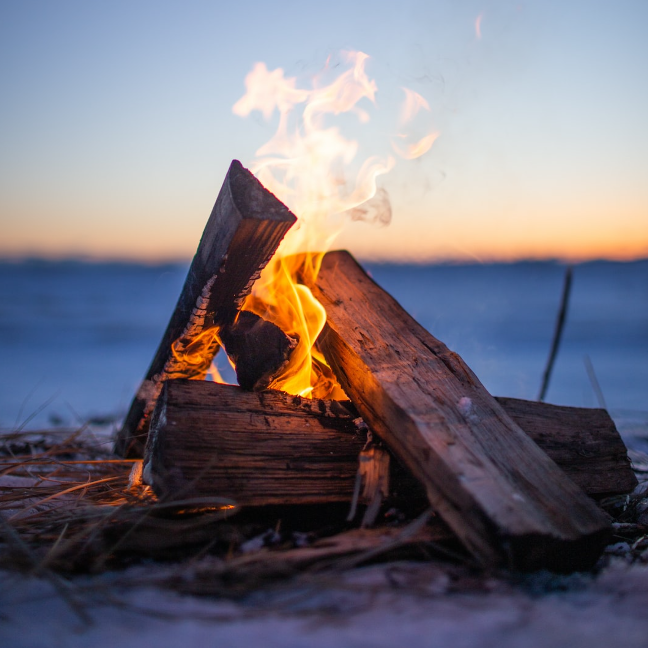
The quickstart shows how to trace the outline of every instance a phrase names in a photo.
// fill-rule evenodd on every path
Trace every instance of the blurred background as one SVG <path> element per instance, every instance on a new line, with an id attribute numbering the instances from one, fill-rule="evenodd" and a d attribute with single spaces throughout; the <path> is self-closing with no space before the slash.
<path id="1" fill-rule="evenodd" d="M 379 87 L 368 125 L 348 117 L 339 127 L 373 153 L 384 154 L 406 86 L 427 99 L 426 126 L 440 133 L 430 151 L 417 160 L 402 163 L 379 181 L 391 202 L 392 220 L 386 227 L 350 222 L 334 245 L 349 248 L 424 326 L 464 357 L 490 391 L 501 396 L 537 397 L 550 345 L 567 263 L 576 263 L 567 322 L 547 401 L 597 407 L 601 396 L 622 427 L 648 426 L 648 261 L 648 147 L 648 41 L 645 37 L 648 7 L 644 1 L 500 2 L 401 1 L 242 3 L 122 1 L 7 1 L 0 3 L 0 380 L 0 427 L 70 425 L 90 417 L 113 420 L 123 415 L 159 341 L 179 293 L 187 267 L 232 158 L 249 165 L 277 127 L 277 116 L 240 118 L 231 109 L 245 91 L 244 79 L 255 63 L 263 60 L 270 71 L 279 68 L 300 87 L 325 66 L 340 66 L 340 52 L 352 49 L 368 53 L 367 71 Z"/>

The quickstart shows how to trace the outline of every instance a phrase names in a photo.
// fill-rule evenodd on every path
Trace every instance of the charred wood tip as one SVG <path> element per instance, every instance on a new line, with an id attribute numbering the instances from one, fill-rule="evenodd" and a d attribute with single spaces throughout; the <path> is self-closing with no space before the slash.
<path id="1" fill-rule="evenodd" d="M 249 311 L 241 311 L 233 324 L 222 329 L 220 335 L 225 351 L 234 364 L 239 386 L 249 391 L 261 391 L 267 388 L 288 364 L 291 355 L 298 343 L 298 338 L 289 336 L 274 324 Z"/>

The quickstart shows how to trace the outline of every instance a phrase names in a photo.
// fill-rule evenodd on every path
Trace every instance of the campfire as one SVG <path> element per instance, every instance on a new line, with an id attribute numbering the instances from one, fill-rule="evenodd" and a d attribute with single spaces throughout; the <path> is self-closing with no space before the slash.
<path id="1" fill-rule="evenodd" d="M 632 490 L 634 483 L 622 441 L 607 413 L 492 397 L 462 359 L 415 322 L 394 299 L 372 281 L 347 251 L 322 254 L 314 269 L 313 255 L 293 255 L 287 264 L 311 299 L 317 299 L 320 318 L 310 324 L 321 333 L 306 338 L 316 352 L 305 360 L 299 351 L 304 341 L 296 331 L 283 331 L 277 303 L 273 308 L 246 310 L 253 283 L 296 218 L 236 160 L 231 166 L 204 233 L 177 306 L 146 377 L 132 405 L 116 444 L 120 455 L 143 458 L 143 478 L 165 502 L 203 496 L 221 497 L 243 506 L 306 505 L 347 502 L 352 520 L 359 505 L 366 505 L 362 524 L 373 525 L 383 504 L 427 502 L 480 564 L 523 568 L 575 569 L 593 565 L 611 533 L 608 518 L 585 493 L 596 496 Z M 234 363 L 241 386 L 203 381 L 221 344 Z M 303 388 L 292 379 L 305 364 L 316 385 Z M 301 390 L 296 394 L 274 388 L 279 385 Z M 270 313 L 279 325 L 261 316 Z"/>
<path id="2" fill-rule="evenodd" d="M 317 78 L 308 91 L 259 63 L 247 78 L 248 93 L 233 107 L 237 114 L 280 112 L 279 128 L 250 170 L 233 160 L 207 223 L 168 326 L 117 436 L 113 454 L 86 448 L 78 432 L 35 451 L 41 441 L 14 435 L 6 440 L 4 473 L 19 480 L 5 504 L 12 514 L 3 525 L 12 552 L 34 570 L 93 571 L 134 555 L 163 556 L 212 551 L 227 559 L 207 565 L 204 579 L 172 579 L 174 586 L 190 592 L 218 581 L 226 588 L 343 559 L 346 567 L 381 557 L 447 555 L 484 568 L 576 570 L 594 566 L 612 533 L 610 519 L 601 506 L 631 492 L 637 484 L 623 443 L 608 412 L 491 396 L 465 362 L 414 320 L 390 295 L 374 282 L 348 251 L 328 251 L 344 218 L 388 222 L 390 203 L 376 181 L 401 158 L 412 159 L 429 151 L 438 134 L 420 119 L 430 111 L 423 97 L 407 89 L 390 155 L 355 161 L 357 145 L 328 123 L 329 116 L 350 112 L 362 124 L 378 89 L 365 73 L 365 54 L 349 54 L 350 67 L 332 82 Z M 221 349 L 235 369 L 238 385 L 224 384 L 213 361 Z M 296 129 L 290 118 L 296 105 L 302 106 L 303 123 Z M 344 165 L 356 164 L 353 182 Z"/>
<path id="3" fill-rule="evenodd" d="M 325 252 L 334 235 L 322 225 L 331 214 L 379 215 L 385 206 L 375 179 L 394 165 L 394 157 L 366 159 L 349 188 L 332 169 L 355 156 L 355 145 L 326 124 L 325 116 L 350 111 L 367 120 L 359 100 L 373 100 L 377 88 L 364 72 L 365 54 L 351 54 L 353 66 L 331 84 L 314 83 L 312 90 L 301 90 L 279 70 L 271 73 L 260 63 L 247 78 L 248 93 L 233 107 L 236 114 L 280 111 L 279 131 L 261 150 L 253 174 L 234 160 L 215 203 L 171 320 L 117 438 L 116 451 L 124 457 L 143 459 L 143 479 L 164 502 L 195 497 L 220 497 L 244 507 L 348 504 L 348 522 L 372 527 L 385 509 L 416 505 L 438 518 L 480 565 L 572 570 L 595 564 L 610 536 L 610 521 L 590 497 L 630 491 L 635 484 L 621 439 L 607 413 L 492 397 L 464 361 L 417 323 L 390 295 L 376 285 L 347 251 Z M 429 150 L 437 135 L 433 130 L 414 140 L 402 131 L 392 143 L 394 152 L 411 159 Z M 213 357 L 222 347 L 235 368 L 239 386 L 225 385 L 213 368 Z M 421 96 L 407 89 L 399 124 L 404 127 L 428 106 Z M 303 102 L 303 126 L 297 135 L 288 128 L 291 109 Z M 279 199 L 288 196 L 292 210 Z"/>

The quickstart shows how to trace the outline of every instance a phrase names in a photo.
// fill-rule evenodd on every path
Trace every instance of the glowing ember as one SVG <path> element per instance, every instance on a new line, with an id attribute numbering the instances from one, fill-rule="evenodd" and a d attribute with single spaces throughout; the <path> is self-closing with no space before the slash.
<path id="1" fill-rule="evenodd" d="M 316 278 L 323 255 L 341 229 L 341 217 L 388 222 L 392 214 L 386 192 L 377 188 L 376 178 L 392 169 L 395 163 L 394 156 L 358 158 L 359 145 L 357 141 L 345 138 L 339 127 L 331 124 L 334 119 L 346 113 L 353 115 L 363 125 L 370 121 L 369 108 L 374 105 L 378 85 L 367 76 L 365 68 L 368 56 L 360 51 L 344 54 L 346 69 L 335 79 L 328 81 L 333 69 L 328 63 L 312 80 L 310 89 L 298 88 L 296 78 L 286 78 L 282 69 L 269 71 L 264 63 L 257 63 L 245 79 L 247 92 L 233 107 L 233 113 L 244 117 L 256 110 L 267 120 L 278 110 L 279 124 L 274 136 L 257 151 L 257 159 L 249 166 L 260 181 L 298 216 L 299 222 L 288 233 L 274 258 L 264 270 L 243 307 L 274 323 L 289 335 L 300 338 L 286 371 L 270 385 L 293 394 L 323 398 L 343 398 L 344 394 L 323 357 L 313 346 L 326 321 L 326 313 L 303 282 L 306 274 L 309 283 Z M 430 111 L 424 98 L 409 89 L 404 89 L 406 95 L 399 122 L 399 132 L 391 143 L 394 151 L 406 160 L 416 158 L 428 151 L 438 134 L 428 133 L 416 138 L 404 130 L 421 110 Z M 296 253 L 307 253 L 305 266 L 303 255 L 296 261 Z"/>

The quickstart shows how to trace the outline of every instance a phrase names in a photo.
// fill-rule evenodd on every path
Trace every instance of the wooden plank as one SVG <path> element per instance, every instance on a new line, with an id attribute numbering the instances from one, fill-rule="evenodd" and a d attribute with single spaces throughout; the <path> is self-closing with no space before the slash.
<path id="1" fill-rule="evenodd" d="M 358 414 L 338 401 L 312 400 L 278 391 L 248 392 L 236 386 L 196 381 L 174 380 L 166 382 L 152 418 L 151 431 L 144 462 L 144 478 L 160 497 L 173 498 L 212 493 L 227 494 L 240 505 L 309 504 L 351 500 L 358 463 L 358 454 L 366 441 L 366 428 L 357 428 L 352 421 Z"/>
<path id="2" fill-rule="evenodd" d="M 173 378 L 204 379 L 220 345 L 217 335 L 218 329 L 232 323 L 243 300 L 249 293 L 254 282 L 275 251 L 285 234 L 295 221 L 295 216 L 248 171 L 236 160 L 231 165 L 205 228 L 178 301 L 154 358 L 136 395 L 117 438 L 115 451 L 122 456 L 131 457 L 142 456 L 148 430 L 148 422 L 163 381 Z"/>
<path id="3" fill-rule="evenodd" d="M 425 487 L 429 501 L 470 552 L 485 566 L 506 565 L 521 569 L 576 569 L 591 566 L 598 558 L 610 533 L 610 524 L 602 512 L 509 417 L 463 361 L 418 324 L 398 303 L 367 276 L 348 252 L 326 253 L 313 292 L 327 310 L 327 323 L 317 343 L 343 387 L 369 426 L 384 440 L 399 459 Z"/>
<path id="4" fill-rule="evenodd" d="M 279 392 L 248 393 L 235 386 L 199 381 L 175 380 L 166 382 L 154 414 L 146 452 L 147 478 L 158 494 L 166 499 L 213 496 L 224 497 L 249 506 L 350 502 L 354 492 L 359 458 L 367 441 L 366 429 L 352 404 L 299 398 Z M 622 442 L 611 420 L 605 411 L 561 407 L 515 399 L 497 399 L 530 435 L 568 475 L 575 476 L 585 492 L 593 495 L 629 493 L 636 483 Z M 425 501 L 425 492 L 413 477 L 395 461 L 390 461 L 386 472 L 379 461 L 372 467 L 383 470 L 391 487 L 386 495 L 396 505 Z M 360 503 L 369 503 L 371 496 L 360 491 Z M 374 475 L 374 482 L 380 482 L 380 475 Z"/>
<path id="5" fill-rule="evenodd" d="M 598 498 L 632 492 L 638 483 L 627 454 L 627 449 L 608 412 L 603 409 L 569 407 L 512 398 L 495 398 L 506 412 L 535 443 L 589 496 Z"/>

